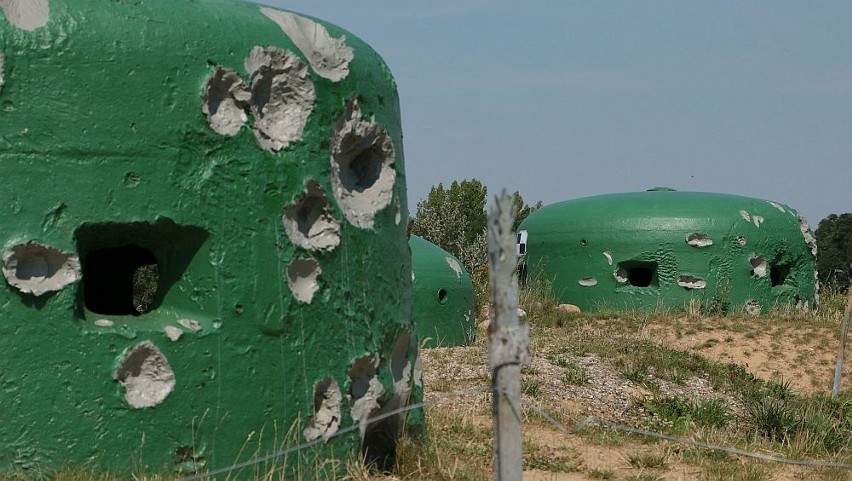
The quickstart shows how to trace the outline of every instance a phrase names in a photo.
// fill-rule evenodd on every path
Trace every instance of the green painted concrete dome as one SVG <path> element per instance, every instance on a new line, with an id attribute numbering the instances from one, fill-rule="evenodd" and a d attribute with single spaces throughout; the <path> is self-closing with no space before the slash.
<path id="1" fill-rule="evenodd" d="M 777 304 L 794 304 L 804 308 L 816 306 L 818 300 L 815 267 L 816 244 L 807 223 L 794 209 L 782 203 L 732 195 L 675 191 L 664 187 L 644 192 L 602 195 L 566 201 L 546 206 L 536 211 L 523 221 L 519 229 L 519 250 L 522 254 L 527 276 L 541 276 L 552 281 L 559 301 L 574 304 L 585 310 L 677 308 L 723 306 L 730 311 L 744 309 L 752 313 L 765 312 Z"/>
<path id="2" fill-rule="evenodd" d="M 204 471 L 228 466 L 299 442 L 326 441 L 303 453 L 302 466 L 318 466 L 310 456 L 391 455 L 401 415 L 367 426 L 366 419 L 419 400 L 422 395 L 411 312 L 411 278 L 401 125 L 396 85 L 383 59 L 355 36 L 323 21 L 255 4 L 224 0 L 3 0 L 0 5 L 0 161 L 6 185 L 0 192 L 0 234 L 5 282 L 0 292 L 3 315 L 0 324 L 0 472 L 41 473 L 68 464 L 126 473 L 130 469 L 159 473 Z M 422 414 L 414 410 L 407 419 L 416 426 Z"/>
<path id="3" fill-rule="evenodd" d="M 412 255 L 413 303 L 414 318 L 419 335 L 425 347 L 442 347 L 467 345 L 473 341 L 475 332 L 474 293 L 472 282 L 468 273 L 459 260 L 436 245 L 413 234 L 409 240 Z"/>

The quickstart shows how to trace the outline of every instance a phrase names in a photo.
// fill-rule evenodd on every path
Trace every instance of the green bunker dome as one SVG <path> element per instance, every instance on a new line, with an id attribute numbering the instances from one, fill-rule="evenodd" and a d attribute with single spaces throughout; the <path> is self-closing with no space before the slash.
<path id="1" fill-rule="evenodd" d="M 818 301 L 816 273 L 816 242 L 806 221 L 790 206 L 777 202 L 724 194 L 675 191 L 667 188 L 657 188 L 644 192 L 602 195 L 566 201 L 546 206 L 532 213 L 519 227 L 518 239 L 524 274 L 528 279 L 536 275 L 551 282 L 559 302 L 574 304 L 584 310 L 716 307 L 730 312 L 741 310 L 754 314 L 765 312 L 779 304 L 792 304 L 804 308 L 815 307 Z"/>
<path id="2" fill-rule="evenodd" d="M 470 276 L 459 260 L 436 245 L 413 234 L 409 240 L 412 256 L 413 304 L 413 315 L 423 347 L 444 347 L 468 345 L 473 342 L 475 333 L 474 300 L 474 290 Z"/>
<path id="3" fill-rule="evenodd" d="M 8 186 L 0 191 L 0 234 L 4 281 L 0 291 L 3 401 L 0 405 L 0 474 L 43 474 L 62 466 L 101 469 L 129 478 L 130 469 L 145 473 L 193 473 L 225 468 L 305 442 L 322 442 L 287 459 L 328 472 L 301 476 L 331 479 L 342 475 L 342 463 L 324 463 L 312 457 L 344 459 L 362 455 L 381 463 L 390 462 L 404 416 L 412 430 L 423 420 L 419 409 L 402 415 L 396 410 L 422 398 L 417 348 L 419 344 L 411 317 L 411 279 L 402 135 L 396 84 L 383 60 L 356 36 L 326 22 L 257 4 L 226 0 L 5 0 L 0 3 L 0 161 Z M 367 419 L 391 412 L 380 424 Z M 248 471 L 221 475 L 243 479 Z"/>

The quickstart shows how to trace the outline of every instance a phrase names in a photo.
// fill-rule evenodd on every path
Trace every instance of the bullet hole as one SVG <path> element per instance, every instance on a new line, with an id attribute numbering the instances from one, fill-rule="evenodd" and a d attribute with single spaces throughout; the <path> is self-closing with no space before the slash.
<path id="1" fill-rule="evenodd" d="M 178 319 L 178 324 L 179 324 L 188 329 L 192 331 L 197 331 L 201 329 L 200 323 L 194 320 L 190 319 L 184 319 Z"/>
<path id="2" fill-rule="evenodd" d="M 797 215 L 798 224 L 803 237 L 805 242 L 810 249 L 813 256 L 816 256 L 818 251 L 817 246 L 816 240 L 808 223 L 803 216 Z"/>
<path id="3" fill-rule="evenodd" d="M 143 341 L 129 351 L 125 351 L 124 357 L 113 374 L 113 378 L 125 387 L 125 399 L 132 406 L 138 408 L 146 408 L 155 406 L 163 402 L 172 391 L 175 385 L 175 378 L 174 373 L 167 360 L 157 347 L 149 341 Z"/>
<path id="4" fill-rule="evenodd" d="M 628 284 L 635 287 L 647 287 L 657 284 L 657 262 L 635 261 L 625 261 L 618 264 L 619 268 L 616 272 L 616 279 L 621 278 L 626 279 Z"/>
<path id="5" fill-rule="evenodd" d="M 613 260 L 612 253 L 609 251 L 604 251 L 603 254 L 609 266 L 613 264 Z"/>
<path id="6" fill-rule="evenodd" d="M 244 308 L 243 305 L 239 304 L 237 304 L 234 309 L 236 313 L 237 314 L 239 315 L 243 313 L 244 312 Z"/>
<path id="7" fill-rule="evenodd" d="M 138 173 L 130 171 L 132 172 L 126 172 L 123 180 L 123 184 L 127 187 L 132 188 L 137 187 L 141 182 L 141 177 Z"/>
<path id="8" fill-rule="evenodd" d="M 762 310 L 761 306 L 759 302 L 755 300 L 750 300 L 745 304 L 744 309 L 747 314 L 752 316 L 756 316 L 760 315 Z"/>
<path id="9" fill-rule="evenodd" d="M 344 114 L 336 122 L 332 136 L 332 182 L 334 195 L 350 223 L 360 228 L 372 229 L 375 214 L 389 204 L 392 198 L 396 175 L 393 165 L 395 158 L 394 146 L 390 136 L 373 119 L 363 120 L 357 100 L 348 101 Z"/>
<path id="10" fill-rule="evenodd" d="M 780 211 L 780 212 L 785 213 L 786 211 L 784 207 L 780 204 L 775 202 L 769 201 L 767 201 L 768 203 Z"/>
<path id="11" fill-rule="evenodd" d="M 9 23 L 20 29 L 28 31 L 32 31 L 43 26 L 48 22 L 50 13 L 49 4 L 49 0 L 2 0 L 0 5 L 6 18 Z"/>
<path id="12" fill-rule="evenodd" d="M 314 295 L 319 288 L 317 280 L 322 271 L 317 261 L 313 259 L 293 259 L 290 263 L 287 270 L 288 285 L 294 297 L 298 300 L 307 304 L 310 304 Z"/>
<path id="13" fill-rule="evenodd" d="M 311 420 L 303 431 L 303 434 L 307 441 L 313 441 L 320 438 L 324 441 L 328 440 L 338 431 L 341 420 L 341 413 L 342 395 L 335 379 L 331 377 L 326 377 L 317 383 L 314 388 L 313 413 Z"/>
<path id="14" fill-rule="evenodd" d="M 423 375 L 422 360 L 419 355 L 415 360 L 413 371 L 412 375 L 413 377 L 414 386 L 421 388 L 423 387 Z"/>
<path id="15" fill-rule="evenodd" d="M 198 453 L 193 447 L 187 446 L 180 446 L 175 449 L 175 466 L 178 473 L 186 475 L 189 474 L 196 474 L 206 466 L 206 458 L 202 455 L 203 449 Z"/>
<path id="16" fill-rule="evenodd" d="M 366 465 L 384 472 L 392 468 L 396 455 L 396 442 L 399 438 L 400 416 L 394 415 L 368 425 L 367 420 L 380 414 L 396 408 L 401 398 L 394 394 L 389 402 L 383 406 L 384 388 L 376 376 L 379 360 L 378 356 L 368 355 L 357 359 L 349 370 L 350 389 L 349 394 L 349 403 L 352 413 L 352 418 L 358 421 L 361 433 L 361 453 Z M 396 382 L 395 368 L 402 359 L 403 345 L 407 345 L 407 336 L 403 333 L 391 354 L 391 371 Z"/>
<path id="17" fill-rule="evenodd" d="M 582 246 L 586 246 L 588 243 L 587 239 L 581 239 L 580 241 L 580 245 Z"/>
<path id="18" fill-rule="evenodd" d="M 692 276 L 687 275 L 679 276 L 678 285 L 687 289 L 704 289 L 706 286 L 706 281 L 702 279 Z"/>
<path id="19" fill-rule="evenodd" d="M 791 270 L 791 266 L 787 264 L 778 264 L 776 265 L 772 265 L 769 272 L 770 274 L 771 286 L 779 286 L 784 284 Z"/>
<path id="20" fill-rule="evenodd" d="M 348 396 L 352 418 L 360 423 L 360 432 L 363 440 L 367 427 L 366 420 L 380 409 L 379 402 L 385 394 L 384 388 L 376 376 L 379 363 L 379 355 L 366 355 L 356 359 L 348 371 L 350 386 Z"/>
<path id="21" fill-rule="evenodd" d="M 310 250 L 332 250 L 340 244 L 340 224 L 330 213 L 328 201 L 323 190 L 316 181 L 310 180 L 307 184 L 305 192 L 295 203 L 286 207 L 282 220 L 286 232 L 291 242 L 300 247 Z"/>
<path id="22" fill-rule="evenodd" d="M 324 26 L 308 18 L 289 12 L 281 11 L 266 7 L 261 7 L 261 12 L 276 23 L 305 56 L 315 72 L 322 77 L 335 82 L 345 79 L 349 72 L 349 64 L 354 57 L 354 52 L 352 48 L 346 45 L 344 35 L 338 38 L 332 37 Z"/>
<path id="23" fill-rule="evenodd" d="M 46 293 L 58 291 L 79 279 L 81 274 L 80 264 L 77 256 L 34 242 L 29 242 L 14 246 L 3 254 L 3 275 L 8 283 L 22 293 L 40 296 Z"/>
<path id="24" fill-rule="evenodd" d="M 578 284 L 584 287 L 591 287 L 596 286 L 598 282 L 596 278 L 592 277 L 586 277 L 579 280 Z"/>
<path id="25" fill-rule="evenodd" d="M 400 335 L 395 344 L 391 356 L 391 361 L 390 366 L 394 384 L 394 391 L 397 392 L 401 387 L 397 385 L 404 380 L 404 389 L 410 389 L 409 385 L 411 373 L 411 364 L 409 360 L 409 351 L 411 335 L 409 331 L 403 331 Z"/>
<path id="26" fill-rule="evenodd" d="M 438 290 L 437 297 L 439 304 L 444 304 L 447 302 L 447 298 L 448 294 L 446 288 L 442 288 Z"/>
<path id="27" fill-rule="evenodd" d="M 759 228 L 762 223 L 764 222 L 764 218 L 762 216 L 758 215 L 754 215 L 752 218 L 754 225 Z"/>
<path id="28" fill-rule="evenodd" d="M 167 337 L 173 342 L 178 340 L 182 336 L 183 332 L 180 328 L 174 326 L 168 325 L 164 326 L 163 330 Z"/>
<path id="29" fill-rule="evenodd" d="M 250 108 L 255 119 L 254 126 L 254 134 L 260 146 L 267 151 L 279 151 L 287 147 L 290 143 L 301 139 L 305 125 L 313 109 L 315 98 L 315 90 L 306 65 L 290 51 L 271 46 L 266 48 L 254 47 L 245 61 L 245 67 L 251 78 L 251 93 Z"/>
<path id="30" fill-rule="evenodd" d="M 247 120 L 246 108 L 250 105 L 251 93 L 246 87 L 242 79 L 232 70 L 217 68 L 206 83 L 203 93 L 202 111 L 206 116 L 208 123 L 213 130 L 220 134 L 230 136 L 235 136 Z"/>
<path id="31" fill-rule="evenodd" d="M 700 233 L 692 233 L 686 236 L 686 243 L 691 246 L 696 247 L 707 247 L 712 245 L 713 243 L 712 239 L 706 234 Z"/>
<path id="32" fill-rule="evenodd" d="M 752 268 L 752 272 L 756 277 L 762 278 L 766 276 L 767 270 L 767 262 L 763 256 L 755 256 L 751 257 L 749 261 Z"/>
<path id="33" fill-rule="evenodd" d="M 449 266 L 455 273 L 457 278 L 460 278 L 462 273 L 462 267 L 458 261 L 454 258 L 447 255 L 445 259 Z"/>
<path id="34" fill-rule="evenodd" d="M 737 244 L 742 247 L 746 245 L 747 241 L 744 235 L 739 235 L 736 239 Z"/>

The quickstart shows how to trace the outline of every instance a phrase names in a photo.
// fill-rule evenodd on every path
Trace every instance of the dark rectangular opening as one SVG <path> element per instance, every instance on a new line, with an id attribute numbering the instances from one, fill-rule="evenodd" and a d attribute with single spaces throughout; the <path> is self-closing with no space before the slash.
<path id="1" fill-rule="evenodd" d="M 142 222 L 126 223 L 86 224 L 74 231 L 81 262 L 82 278 L 80 298 L 82 310 L 104 315 L 125 316 L 139 316 L 154 311 L 162 305 L 170 288 L 181 279 L 194 256 L 208 236 L 206 230 L 192 226 L 180 226 L 167 219 L 160 219 L 153 223 Z"/>
<path id="2" fill-rule="evenodd" d="M 652 261 L 627 261 L 618 263 L 617 276 L 627 280 L 627 284 L 636 287 L 648 287 L 658 284 L 657 273 L 657 263 Z"/>

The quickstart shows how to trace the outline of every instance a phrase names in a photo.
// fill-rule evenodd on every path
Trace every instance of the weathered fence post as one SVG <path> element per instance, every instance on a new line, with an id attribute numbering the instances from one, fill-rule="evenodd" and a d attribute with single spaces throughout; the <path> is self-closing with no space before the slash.
<path id="1" fill-rule="evenodd" d="M 489 326 L 490 354 L 490 366 L 492 374 L 492 402 L 495 437 L 496 464 L 495 477 L 498 481 L 521 480 L 523 471 L 521 414 L 520 407 L 520 365 L 528 359 L 528 325 L 520 326 L 518 316 L 518 290 L 515 270 L 517 264 L 515 238 L 512 228 L 514 216 L 511 198 L 504 190 L 492 207 L 488 219 L 488 254 L 492 320 Z"/>
<path id="2" fill-rule="evenodd" d="M 833 398 L 838 396 L 840 389 L 841 380 L 845 354 L 845 349 L 850 320 L 852 317 L 852 287 L 850 287 L 847 292 L 848 296 L 840 333 L 840 343 L 838 357 L 836 363 L 832 395 Z"/>

